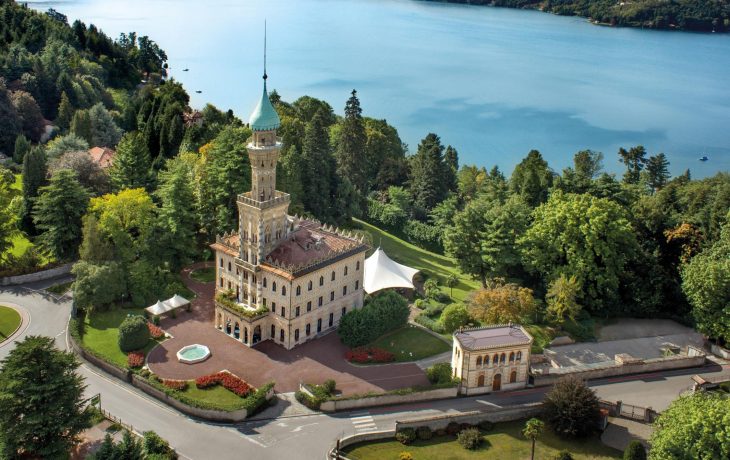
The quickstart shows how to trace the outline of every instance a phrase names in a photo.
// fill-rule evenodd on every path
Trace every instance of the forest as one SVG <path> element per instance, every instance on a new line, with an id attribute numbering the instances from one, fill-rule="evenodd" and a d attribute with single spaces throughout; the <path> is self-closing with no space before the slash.
<path id="1" fill-rule="evenodd" d="M 614 153 L 626 169 L 619 177 L 603 170 L 604 153 L 585 150 L 575 153 L 573 164 L 560 171 L 551 167 L 537 150 L 530 150 L 510 175 L 494 168 L 459 164 L 458 151 L 434 133 L 427 133 L 413 151 L 400 140 L 396 127 L 364 115 L 356 90 L 351 91 L 340 117 L 328 103 L 305 95 L 288 103 L 273 90 L 270 96 L 280 116 L 283 147 L 277 172 L 278 188 L 292 195 L 291 212 L 343 227 L 357 227 L 354 217 L 378 226 L 414 244 L 454 258 L 462 272 L 476 279 L 483 288 L 474 292 L 472 315 L 486 322 L 512 317 L 489 308 L 479 313 L 478 305 L 501 305 L 496 296 L 515 299 L 516 309 L 557 318 L 634 316 L 675 318 L 721 341 L 730 337 L 730 316 L 726 310 L 730 291 L 730 175 L 726 171 L 705 179 L 692 179 L 690 171 L 671 178 L 667 155 L 630 145 Z M 53 9 L 43 14 L 6 0 L 0 4 L 0 149 L 8 158 L 0 171 L 0 272 L 5 275 L 34 270 L 52 263 L 75 261 L 74 299 L 82 307 L 99 308 L 123 301 L 142 306 L 180 290 L 179 268 L 210 255 L 207 245 L 218 235 L 235 229 L 237 195 L 250 189 L 250 168 L 245 146 L 252 131 L 233 112 L 206 105 L 195 118 L 185 88 L 165 75 L 167 57 L 152 39 L 129 32 L 113 40 L 94 26 L 68 20 Z M 116 151 L 111 168 L 102 168 L 87 152 L 92 147 L 106 147 Z M 23 253 L 12 252 L 23 238 L 31 245 Z"/>
<path id="2" fill-rule="evenodd" d="M 515 8 L 535 9 L 560 15 L 585 17 L 597 23 L 606 25 L 657 29 L 711 32 L 730 32 L 730 2 L 725 0 L 639 0 L 620 2 L 613 0 L 442 0 L 450 3 L 471 4 Z"/>

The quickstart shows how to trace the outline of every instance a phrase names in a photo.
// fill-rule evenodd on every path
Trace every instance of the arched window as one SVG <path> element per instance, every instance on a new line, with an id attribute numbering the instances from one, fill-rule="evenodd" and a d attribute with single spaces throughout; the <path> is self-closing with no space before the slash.
<path id="1" fill-rule="evenodd" d="M 518 351 L 516 355 L 516 360 L 517 362 L 521 362 L 522 356 L 522 355 L 521 351 Z"/>
<path id="2" fill-rule="evenodd" d="M 348 266 L 345 266 L 344 269 L 344 276 L 347 276 L 348 274 Z"/>
<path id="3" fill-rule="evenodd" d="M 263 286 L 264 288 L 267 287 L 267 278 L 264 277 L 263 280 Z"/>
<path id="4" fill-rule="evenodd" d="M 323 276 L 320 276 L 319 283 L 320 286 L 323 286 L 324 280 Z"/>
<path id="5" fill-rule="evenodd" d="M 476 360 L 476 366 L 481 366 L 482 364 L 482 360 L 481 356 L 478 356 Z"/>
<path id="6" fill-rule="evenodd" d="M 515 361 L 515 354 L 514 352 L 510 352 L 509 357 L 509 362 L 512 363 Z"/>
<path id="7" fill-rule="evenodd" d="M 493 365 L 498 365 L 499 361 L 499 356 L 498 354 L 494 354 L 493 359 Z"/>
<path id="8" fill-rule="evenodd" d="M 490 365 L 489 364 L 489 355 L 486 355 L 484 358 L 483 364 L 486 366 Z"/>
<path id="9" fill-rule="evenodd" d="M 335 271 L 333 270 L 331 274 L 331 281 L 335 281 Z"/>
<path id="10" fill-rule="evenodd" d="M 500 357 L 500 363 L 503 364 L 506 362 L 506 357 L 505 353 L 502 353 Z"/>
<path id="11" fill-rule="evenodd" d="M 276 292 L 277 288 L 277 285 L 275 281 L 273 282 L 272 283 L 272 291 L 275 292 Z"/>
<path id="12" fill-rule="evenodd" d="M 297 296 L 301 295 L 301 286 L 297 286 L 296 290 L 296 294 Z"/>
<path id="13" fill-rule="evenodd" d="M 313 284 L 311 280 L 308 283 L 308 291 L 311 291 L 313 286 Z"/>
<path id="14" fill-rule="evenodd" d="M 359 270 L 360 266 L 360 261 L 357 261 L 356 264 L 356 270 Z"/>

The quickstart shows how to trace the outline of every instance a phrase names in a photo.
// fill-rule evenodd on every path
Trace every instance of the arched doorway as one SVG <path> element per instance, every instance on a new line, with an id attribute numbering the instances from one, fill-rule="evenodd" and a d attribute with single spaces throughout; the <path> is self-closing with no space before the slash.
<path id="1" fill-rule="evenodd" d="M 240 330 L 239 325 L 236 321 L 233 331 L 233 335 L 235 339 L 239 339 L 240 337 Z"/>
<path id="2" fill-rule="evenodd" d="M 253 330 L 252 339 L 252 344 L 255 344 L 261 341 L 261 328 L 258 324 Z"/>
<path id="3" fill-rule="evenodd" d="M 477 386 L 482 387 L 484 386 L 485 382 L 485 376 L 482 374 L 478 376 Z"/>
<path id="4" fill-rule="evenodd" d="M 510 383 L 516 383 L 517 379 L 517 373 L 516 371 L 512 371 L 510 375 Z"/>
<path id="5" fill-rule="evenodd" d="M 495 374 L 493 378 L 492 391 L 497 391 L 501 390 L 501 374 Z"/>
<path id="6" fill-rule="evenodd" d="M 248 328 L 246 327 L 244 327 L 244 331 L 243 342 L 244 344 L 248 344 L 249 339 Z"/>
<path id="7" fill-rule="evenodd" d="M 227 335 L 231 335 L 231 322 L 229 318 L 226 322 L 226 330 L 225 330 Z"/>

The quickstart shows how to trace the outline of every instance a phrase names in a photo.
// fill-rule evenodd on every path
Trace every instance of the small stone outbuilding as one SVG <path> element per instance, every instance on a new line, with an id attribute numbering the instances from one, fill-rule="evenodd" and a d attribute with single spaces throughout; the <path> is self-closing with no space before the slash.
<path id="1" fill-rule="evenodd" d="M 452 368 L 455 376 L 461 379 L 460 393 L 467 395 L 522 388 L 527 385 L 529 374 L 530 352 L 533 338 L 521 325 L 508 324 L 462 329 L 454 333 L 453 338 Z"/>

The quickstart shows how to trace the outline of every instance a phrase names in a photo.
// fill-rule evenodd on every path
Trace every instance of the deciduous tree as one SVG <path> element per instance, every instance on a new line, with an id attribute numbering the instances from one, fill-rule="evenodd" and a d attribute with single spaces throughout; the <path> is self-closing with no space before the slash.
<path id="1" fill-rule="evenodd" d="M 563 323 L 566 317 L 574 321 L 576 317 L 580 312 L 581 306 L 577 300 L 581 292 L 581 288 L 575 276 L 566 277 L 563 273 L 558 278 L 554 279 L 550 284 L 546 295 L 547 311 L 552 318 L 559 323 Z"/>
<path id="2" fill-rule="evenodd" d="M 555 433 L 562 437 L 573 438 L 587 436 L 597 431 L 600 414 L 598 399 L 594 391 L 586 386 L 582 380 L 574 376 L 559 379 L 547 394 L 544 401 L 546 418 L 552 427 Z"/>
<path id="3" fill-rule="evenodd" d="M 537 303 L 533 296 L 531 289 L 519 286 L 513 283 L 507 283 L 502 279 L 492 279 L 486 287 L 473 292 L 468 300 L 468 310 L 472 317 L 488 324 L 504 324 L 510 322 L 520 322 L 528 320 L 536 311 Z"/>

